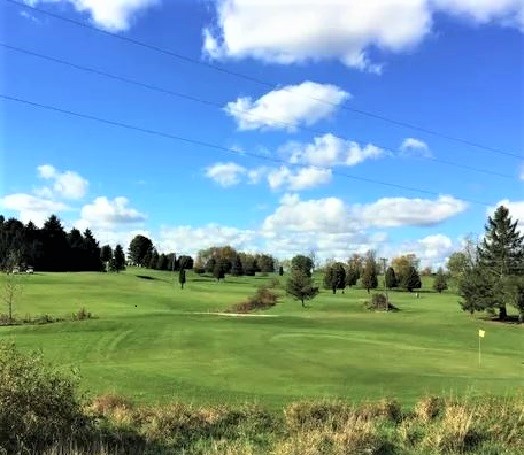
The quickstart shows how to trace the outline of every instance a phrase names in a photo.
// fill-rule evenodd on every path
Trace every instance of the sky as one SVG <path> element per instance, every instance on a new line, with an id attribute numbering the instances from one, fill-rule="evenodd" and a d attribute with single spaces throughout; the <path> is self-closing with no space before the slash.
<path id="1" fill-rule="evenodd" d="M 242 250 L 269 252 L 282 259 L 314 250 L 321 259 L 340 259 L 372 249 L 389 258 L 401 253 L 416 253 L 424 266 L 441 267 L 450 253 L 460 248 L 465 235 L 481 235 L 486 218 L 500 203 L 508 206 L 513 217 L 524 221 L 524 1 L 515 0 L 176 0 L 0 0 L 0 213 L 41 225 L 50 214 L 58 214 L 67 228 L 91 229 L 102 244 L 127 244 L 138 233 L 150 236 L 160 252 L 194 254 L 203 247 L 229 244 Z"/>

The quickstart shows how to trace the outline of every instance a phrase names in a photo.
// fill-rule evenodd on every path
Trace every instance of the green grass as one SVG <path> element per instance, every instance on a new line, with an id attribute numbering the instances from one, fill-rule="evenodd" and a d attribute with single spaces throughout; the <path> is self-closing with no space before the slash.
<path id="1" fill-rule="evenodd" d="M 22 278 L 23 290 L 14 308 L 18 316 L 48 313 L 55 316 L 75 312 L 83 306 L 98 319 L 34 326 L 0 327 L 0 338 L 13 338 L 21 349 L 42 349 L 48 361 L 78 368 L 83 389 L 93 395 L 108 392 L 120 393 L 142 402 L 188 401 L 198 404 L 255 401 L 274 407 L 299 399 L 340 398 L 358 401 L 393 396 L 410 405 L 424 393 L 480 393 L 512 394 L 524 387 L 524 331 L 522 326 L 487 322 L 462 312 L 453 293 L 422 292 L 419 300 L 412 293 L 392 292 L 389 298 L 401 311 L 386 314 L 363 310 L 362 301 L 368 298 L 366 291 L 354 288 L 336 296 L 325 290 L 305 310 L 298 303 L 284 296 L 273 309 L 263 312 L 276 317 L 228 317 L 195 313 L 225 309 L 253 293 L 256 285 L 268 282 L 269 278 L 228 278 L 222 283 L 188 273 L 188 282 L 183 292 L 175 282 L 177 276 L 167 272 L 131 269 L 119 274 L 85 273 L 40 273 Z M 482 366 L 478 365 L 478 332 L 479 327 L 487 331 L 482 342 Z"/>

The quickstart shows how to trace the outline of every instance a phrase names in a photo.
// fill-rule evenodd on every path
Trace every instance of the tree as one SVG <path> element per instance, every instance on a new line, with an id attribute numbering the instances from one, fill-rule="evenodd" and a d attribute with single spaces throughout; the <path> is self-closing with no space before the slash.
<path id="1" fill-rule="evenodd" d="M 104 264 L 107 271 L 108 266 L 108 262 L 112 259 L 113 255 L 112 248 L 108 245 L 104 245 L 101 249 L 100 258 Z"/>
<path id="2" fill-rule="evenodd" d="M 494 295 L 493 291 L 494 287 L 494 276 L 487 270 L 475 265 L 467 268 L 463 273 L 458 285 L 459 294 L 462 299 L 460 302 L 462 309 L 472 314 L 476 311 L 488 311 L 493 308 Z"/>
<path id="3" fill-rule="evenodd" d="M 436 276 L 433 282 L 433 289 L 439 293 L 448 289 L 447 280 L 446 276 L 443 271 L 440 267 L 437 272 Z"/>
<path id="4" fill-rule="evenodd" d="M 414 289 L 422 288 L 422 283 L 417 271 L 415 267 L 409 267 L 407 274 L 403 278 L 402 286 L 406 288 L 410 294 Z"/>
<path id="5" fill-rule="evenodd" d="M 216 261 L 214 268 L 213 273 L 214 278 L 218 281 L 221 279 L 224 279 L 225 275 L 224 270 L 222 266 L 222 262 L 220 261 Z"/>
<path id="6" fill-rule="evenodd" d="M 428 277 L 432 276 L 432 272 L 433 274 L 431 267 L 425 267 L 422 271 L 421 273 L 423 277 Z"/>
<path id="7" fill-rule="evenodd" d="M 281 266 L 279 266 L 278 273 L 279 276 L 283 276 L 284 274 L 284 268 Z"/>
<path id="8" fill-rule="evenodd" d="M 343 263 L 337 263 L 335 266 L 335 279 L 336 289 L 342 290 L 343 294 L 346 286 L 346 271 Z"/>
<path id="9" fill-rule="evenodd" d="M 182 289 L 184 289 L 184 285 L 186 282 L 186 273 L 184 268 L 181 268 L 179 271 L 178 280 L 180 285 Z"/>
<path id="10" fill-rule="evenodd" d="M 520 274 L 524 265 L 524 251 L 523 247 L 524 237 L 518 232 L 518 220 L 513 222 L 506 207 L 500 206 L 495 211 L 493 217 L 489 215 L 485 228 L 485 236 L 478 249 L 478 258 L 479 266 L 485 268 L 496 277 L 498 284 L 494 290 L 494 296 L 493 307 L 499 309 L 499 318 L 502 320 L 506 319 L 507 315 L 506 299 L 508 294 L 504 289 L 504 284 L 508 282 L 509 277 Z"/>
<path id="11" fill-rule="evenodd" d="M 363 270 L 364 258 L 359 254 L 353 254 L 348 260 L 348 268 L 351 272 L 352 276 L 356 277 L 355 278 L 355 285 L 357 280 L 361 278 L 362 270 Z"/>
<path id="12" fill-rule="evenodd" d="M 348 266 L 346 270 L 346 286 L 350 287 L 356 285 L 358 280 L 358 271 L 352 267 Z"/>
<path id="13" fill-rule="evenodd" d="M 337 262 L 330 265 L 326 266 L 325 270 L 324 281 L 324 285 L 325 289 L 331 289 L 335 295 L 338 289 L 344 290 L 346 286 L 346 271 L 343 263 Z"/>
<path id="14" fill-rule="evenodd" d="M 214 273 L 215 267 L 217 263 L 217 262 L 214 258 L 210 258 L 207 262 L 205 268 L 205 269 L 207 273 Z"/>
<path id="15" fill-rule="evenodd" d="M 367 255 L 362 272 L 361 278 L 362 286 L 367 289 L 368 293 L 370 292 L 370 289 L 374 289 L 378 287 L 378 265 L 372 252 Z"/>
<path id="16" fill-rule="evenodd" d="M 123 247 L 119 244 L 117 244 L 115 248 L 114 255 L 114 266 L 116 271 L 118 272 L 122 270 L 125 270 L 125 255 L 123 249 Z"/>
<path id="17" fill-rule="evenodd" d="M 392 267 L 388 267 L 385 274 L 385 284 L 387 288 L 391 290 L 393 288 L 397 286 L 397 281 L 394 269 Z"/>
<path id="18" fill-rule="evenodd" d="M 462 275 L 466 270 L 469 264 L 468 258 L 465 252 L 459 251 L 460 252 L 455 252 L 450 255 L 447 260 L 446 267 L 448 271 L 454 285 L 457 286 Z"/>
<path id="19" fill-rule="evenodd" d="M 329 265 L 325 267 L 323 282 L 324 288 L 325 289 L 332 289 L 333 283 L 333 266 Z"/>
<path id="20" fill-rule="evenodd" d="M 311 277 L 311 270 L 313 269 L 314 265 L 310 257 L 303 255 L 297 255 L 292 258 L 291 264 L 291 268 L 293 269 L 297 269 L 297 268 L 301 270 L 309 277 Z"/>
<path id="21" fill-rule="evenodd" d="M 272 256 L 265 254 L 261 254 L 257 262 L 259 266 L 261 272 L 266 273 L 275 271 L 274 270 L 274 261 Z"/>
<path id="22" fill-rule="evenodd" d="M 242 276 L 243 274 L 242 263 L 239 255 L 237 255 L 233 261 L 232 264 L 231 271 L 231 275 L 234 276 Z"/>
<path id="23" fill-rule="evenodd" d="M 148 256 L 149 261 L 146 261 L 146 257 L 151 250 L 152 252 L 153 245 L 152 241 L 148 238 L 141 235 L 137 235 L 131 240 L 129 248 L 129 258 L 131 262 L 135 264 L 143 267 L 147 267 L 151 258 Z"/>
<path id="24" fill-rule="evenodd" d="M 17 297 L 21 291 L 21 286 L 19 281 L 17 277 L 13 274 L 9 274 L 6 278 L 4 282 L 4 287 L 3 292 L 2 299 L 7 308 L 8 314 L 8 322 L 10 325 L 13 321 L 13 308 Z"/>
<path id="25" fill-rule="evenodd" d="M 177 262 L 178 262 L 178 269 L 182 269 L 183 268 L 187 270 L 192 270 L 194 267 L 194 262 L 192 257 L 188 255 L 180 255 Z"/>
<path id="26" fill-rule="evenodd" d="M 291 274 L 286 283 L 286 293 L 292 295 L 295 300 L 300 300 L 302 307 L 305 307 L 305 301 L 313 299 L 318 293 L 318 287 L 314 287 L 314 281 L 301 267 L 293 267 L 291 273 Z"/>
<path id="27" fill-rule="evenodd" d="M 397 283 L 405 287 L 404 285 L 410 272 L 410 268 L 414 268 L 416 269 L 418 262 L 416 255 L 412 254 L 403 255 L 393 258 L 392 263 L 392 267 L 394 270 L 397 281 Z"/>

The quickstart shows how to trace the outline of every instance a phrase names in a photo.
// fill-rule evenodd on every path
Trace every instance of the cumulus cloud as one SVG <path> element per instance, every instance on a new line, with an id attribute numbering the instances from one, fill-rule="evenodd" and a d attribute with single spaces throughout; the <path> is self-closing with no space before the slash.
<path id="1" fill-rule="evenodd" d="M 13 193 L 0 198 L 0 206 L 5 209 L 10 210 L 17 211 L 19 220 L 25 223 L 31 221 L 38 226 L 42 226 L 45 221 L 50 215 L 58 213 L 60 211 L 67 210 L 68 208 L 64 203 L 54 200 L 25 193 Z"/>
<path id="2" fill-rule="evenodd" d="M 60 172 L 53 166 L 49 164 L 44 164 L 37 167 L 39 177 L 46 180 L 51 180 L 52 186 L 50 187 L 45 187 L 36 189 L 37 194 L 49 197 L 55 196 L 73 200 L 83 198 L 87 190 L 88 185 L 88 181 L 76 172 L 72 171 L 68 171 Z"/>
<path id="3" fill-rule="evenodd" d="M 279 149 L 280 153 L 289 156 L 290 163 L 300 163 L 318 166 L 329 167 L 337 165 L 341 165 L 354 166 L 366 160 L 379 158 L 385 154 L 384 150 L 372 144 L 368 144 L 363 146 L 354 141 L 346 140 L 337 137 L 330 133 L 327 133 L 322 136 L 314 138 L 313 143 L 308 144 L 304 144 L 294 141 L 289 142 Z"/>
<path id="4" fill-rule="evenodd" d="M 467 17 L 475 23 L 495 22 L 524 29 L 524 3 L 520 0 L 368 0 L 308 0 L 215 0 L 217 21 L 203 30 L 203 51 L 213 58 L 232 58 L 237 59 L 251 57 L 262 61 L 286 64 L 313 60 L 338 60 L 348 66 L 377 73 L 381 73 L 381 65 L 370 61 L 368 54 L 371 47 L 394 52 L 399 52 L 413 47 L 418 44 L 432 31 L 434 13 L 444 13 Z"/>
<path id="5" fill-rule="evenodd" d="M 412 156 L 431 157 L 432 155 L 431 150 L 430 152 L 428 145 L 424 141 L 414 138 L 409 137 L 403 140 L 399 148 L 402 155 L 407 156 Z"/>
<path id="6" fill-rule="evenodd" d="M 242 166 L 234 162 L 222 163 L 220 162 L 208 167 L 205 171 L 205 176 L 213 180 L 218 184 L 224 187 L 234 186 L 241 182 L 241 177 L 248 171 Z M 256 177 L 253 173 L 250 177 L 252 180 Z"/>
<path id="7" fill-rule="evenodd" d="M 512 201 L 508 199 L 504 199 L 499 201 L 493 206 L 486 209 L 486 216 L 493 216 L 496 209 L 501 206 L 508 208 L 510 215 L 514 221 L 518 220 L 518 226 L 521 232 L 524 232 L 524 200 Z"/>
<path id="8" fill-rule="evenodd" d="M 267 176 L 268 183 L 271 189 L 278 189 L 283 187 L 293 191 L 303 190 L 321 185 L 327 184 L 331 181 L 332 175 L 331 169 L 324 169 L 312 166 L 304 167 L 297 170 L 292 170 L 285 166 L 281 166 L 280 168 L 270 171 Z"/>
<path id="9" fill-rule="evenodd" d="M 264 128 L 294 130 L 301 124 L 311 125 L 331 115 L 341 103 L 350 97 L 349 93 L 334 85 L 328 84 L 323 84 L 307 81 L 297 85 L 290 85 L 269 92 L 255 100 L 249 97 L 239 98 L 235 101 L 229 102 L 225 107 L 225 112 L 236 120 L 240 130 L 252 130 Z"/>
<path id="10" fill-rule="evenodd" d="M 87 13 L 91 18 L 95 24 L 109 31 L 120 31 L 129 29 L 133 19 L 139 12 L 160 3 L 160 0 L 25 0 L 25 3 L 34 6 L 44 2 L 51 3 L 57 3 L 59 2 L 71 4 L 78 12 Z"/>
<path id="11" fill-rule="evenodd" d="M 447 195 L 440 195 L 437 200 L 415 198 L 417 199 L 403 198 L 382 198 L 371 204 L 357 205 L 354 208 L 354 212 L 357 217 L 372 225 L 392 227 L 397 226 L 430 226 L 438 224 L 465 211 L 469 207 L 466 202 Z"/>
<path id="12" fill-rule="evenodd" d="M 82 207 L 81 212 L 81 218 L 77 221 L 76 225 L 82 228 L 91 227 L 103 227 L 108 228 L 120 225 L 126 225 L 144 222 L 147 217 L 134 208 L 128 206 L 130 201 L 124 197 L 117 197 L 112 200 L 105 196 L 101 196 L 96 198 L 93 202 Z"/>

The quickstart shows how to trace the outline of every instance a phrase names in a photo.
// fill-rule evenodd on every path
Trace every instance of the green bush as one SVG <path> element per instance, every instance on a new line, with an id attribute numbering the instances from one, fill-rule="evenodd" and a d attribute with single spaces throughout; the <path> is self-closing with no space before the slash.
<path id="1" fill-rule="evenodd" d="M 77 394 L 77 378 L 72 374 L 65 374 L 49 367 L 44 363 L 40 354 L 36 353 L 25 355 L 18 351 L 12 343 L 0 342 L 0 454 L 3 449 L 9 453 L 40 453 L 58 440 L 69 439 L 74 435 L 78 436 L 85 429 L 86 421 L 82 413 L 81 404 Z"/>

